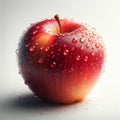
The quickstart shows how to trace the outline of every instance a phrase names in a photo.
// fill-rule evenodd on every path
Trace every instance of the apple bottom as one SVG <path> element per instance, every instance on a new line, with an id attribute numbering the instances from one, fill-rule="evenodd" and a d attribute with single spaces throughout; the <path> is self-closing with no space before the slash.
<path id="1" fill-rule="evenodd" d="M 57 74 L 54 78 L 54 74 L 50 73 L 46 73 L 38 71 L 39 72 L 35 71 L 30 74 L 29 77 L 25 78 L 25 76 L 23 76 L 25 81 L 27 78 L 27 84 L 29 87 L 34 93 L 34 94 L 40 98 L 45 101 L 56 103 L 65 104 L 69 104 L 75 102 L 82 101 L 91 90 L 96 82 L 97 76 L 100 76 L 97 73 L 93 76 L 89 76 L 88 78 L 84 78 L 81 76 L 85 76 L 83 74 L 78 76 L 79 75 L 72 74 L 70 73 L 64 74 L 57 76 Z"/>

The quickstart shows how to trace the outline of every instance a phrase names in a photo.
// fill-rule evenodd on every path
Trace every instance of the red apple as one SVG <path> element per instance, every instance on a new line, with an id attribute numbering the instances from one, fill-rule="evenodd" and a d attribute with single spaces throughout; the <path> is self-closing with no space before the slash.
<path id="1" fill-rule="evenodd" d="M 105 49 L 103 44 L 102 37 L 96 32 L 95 28 L 85 24 L 81 23 L 77 23 L 72 20 L 64 19 L 60 19 L 56 14 L 55 18 L 43 20 L 43 21 L 33 24 L 26 32 L 21 39 L 18 48 L 18 60 L 20 72 L 25 82 L 34 93 L 36 95 L 42 99 L 51 102 L 68 104 L 74 102 L 83 100 L 85 97 L 93 87 L 98 79 L 102 69 L 104 61 L 105 55 Z"/>

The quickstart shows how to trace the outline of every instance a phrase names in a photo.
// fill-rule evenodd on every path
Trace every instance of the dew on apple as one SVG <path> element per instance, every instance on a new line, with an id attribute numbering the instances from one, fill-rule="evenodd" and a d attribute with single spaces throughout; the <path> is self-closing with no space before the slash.
<path id="1" fill-rule="evenodd" d="M 85 43 L 85 39 L 83 38 L 81 38 L 80 41 L 81 43 Z"/>
<path id="2" fill-rule="evenodd" d="M 93 42 L 92 41 L 89 37 L 88 40 L 89 42 Z"/>
<path id="3" fill-rule="evenodd" d="M 102 54 L 100 52 L 99 57 L 102 57 Z"/>
<path id="4" fill-rule="evenodd" d="M 77 55 L 76 60 L 79 61 L 80 59 L 80 55 Z"/>
<path id="5" fill-rule="evenodd" d="M 67 71 L 70 72 L 74 71 L 73 70 L 73 68 L 71 68 Z"/>
<path id="6" fill-rule="evenodd" d="M 35 45 L 38 46 L 38 42 L 36 42 Z"/>
<path id="7" fill-rule="evenodd" d="M 42 63 L 43 62 L 43 58 L 39 58 L 38 61 L 38 63 Z"/>
<path id="8" fill-rule="evenodd" d="M 50 54 L 54 54 L 54 51 L 51 51 Z"/>
<path id="9" fill-rule="evenodd" d="M 91 68 L 93 65 L 93 61 L 91 64 L 90 62 Z"/>
<path id="10" fill-rule="evenodd" d="M 55 68 L 56 66 L 56 62 L 55 61 L 50 64 L 50 68 Z"/>
<path id="11" fill-rule="evenodd" d="M 95 53 L 93 52 L 90 54 L 93 56 L 95 56 Z"/>
<path id="12" fill-rule="evenodd" d="M 54 56 L 53 54 L 51 58 L 55 58 L 55 54 Z"/>
<path id="13" fill-rule="evenodd" d="M 31 46 L 29 49 L 31 53 L 32 52 L 35 50 L 35 46 Z"/>
<path id="14" fill-rule="evenodd" d="M 36 29 L 39 29 L 40 27 L 41 26 L 36 26 Z"/>
<path id="15" fill-rule="evenodd" d="M 66 48 L 68 46 L 65 44 L 63 44 L 63 47 Z"/>
<path id="16" fill-rule="evenodd" d="M 90 46 L 89 42 L 88 44 L 87 42 L 86 47 L 89 48 Z"/>
<path id="17" fill-rule="evenodd" d="M 83 50 L 85 48 L 82 46 L 81 45 L 80 50 Z"/>
<path id="18" fill-rule="evenodd" d="M 64 49 L 63 55 L 66 56 L 68 55 L 69 51 L 67 48 L 65 51 Z"/>
<path id="19" fill-rule="evenodd" d="M 27 49 L 30 45 L 30 43 L 27 43 L 26 46 Z"/>
<path id="20" fill-rule="evenodd" d="M 31 33 L 34 35 L 39 31 L 35 30 Z"/>
<path id="21" fill-rule="evenodd" d="M 58 48 L 58 52 L 62 51 L 61 50 L 61 48 Z"/>
<path id="22" fill-rule="evenodd" d="M 95 45 L 96 48 L 99 48 L 99 44 L 97 42 Z"/>
<path id="23" fill-rule="evenodd" d="M 50 48 L 48 47 L 46 48 L 45 49 L 46 52 L 49 51 Z"/>
<path id="24" fill-rule="evenodd" d="M 25 80 L 24 83 L 25 85 L 29 85 L 29 81 L 27 80 Z"/>
<path id="25" fill-rule="evenodd" d="M 40 47 L 41 52 L 44 48 L 43 45 L 42 47 Z"/>
<path id="26" fill-rule="evenodd" d="M 87 62 L 88 60 L 88 56 L 85 56 L 84 61 Z"/>
<path id="27" fill-rule="evenodd" d="M 75 48 L 73 47 L 72 46 L 71 51 L 74 51 Z"/>
<path id="28" fill-rule="evenodd" d="M 77 39 L 73 38 L 72 41 L 72 43 L 77 43 L 79 41 Z"/>

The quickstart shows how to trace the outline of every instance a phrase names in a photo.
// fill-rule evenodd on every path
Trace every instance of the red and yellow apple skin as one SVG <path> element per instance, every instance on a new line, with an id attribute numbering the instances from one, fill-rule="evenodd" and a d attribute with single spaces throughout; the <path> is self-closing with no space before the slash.
<path id="1" fill-rule="evenodd" d="M 105 49 L 103 44 L 102 37 L 97 33 L 95 29 L 88 25 L 80 23 L 80 24 L 68 19 L 60 19 L 61 28 L 63 29 L 61 34 L 58 23 L 55 19 L 48 19 L 40 22 L 36 23 L 29 28 L 23 36 L 20 41 L 18 47 L 18 61 L 20 72 L 25 82 L 34 93 L 36 95 L 42 99 L 50 102 L 67 104 L 83 100 L 93 87 L 98 79 L 99 76 L 103 67 L 104 60 L 105 56 Z"/>

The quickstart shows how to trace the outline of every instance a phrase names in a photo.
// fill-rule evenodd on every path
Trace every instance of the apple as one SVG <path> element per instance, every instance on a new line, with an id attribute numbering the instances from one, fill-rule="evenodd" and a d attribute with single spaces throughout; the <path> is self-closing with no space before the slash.
<path id="1" fill-rule="evenodd" d="M 19 68 L 21 74 L 24 80 L 26 85 L 28 85 L 35 95 L 39 97 L 43 100 L 55 103 L 67 104 L 83 100 L 86 96 L 92 89 L 96 83 L 99 77 L 103 67 L 104 63 L 105 53 L 105 49 L 103 41 L 101 36 L 97 33 L 95 28 L 94 28 L 89 25 L 82 23 L 78 23 L 72 20 L 66 19 L 61 19 L 56 14 L 54 18 L 48 19 L 35 23 L 29 27 L 20 40 L 18 47 L 18 51 L 17 55 Z"/>

